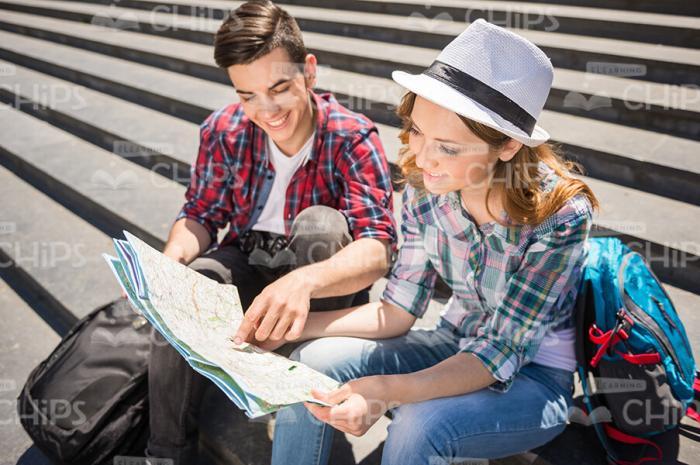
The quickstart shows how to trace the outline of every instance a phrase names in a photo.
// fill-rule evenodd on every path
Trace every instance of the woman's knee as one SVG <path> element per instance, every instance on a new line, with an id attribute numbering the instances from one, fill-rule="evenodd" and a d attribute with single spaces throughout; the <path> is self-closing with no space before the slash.
<path id="1" fill-rule="evenodd" d="M 382 463 L 393 465 L 405 463 L 422 463 L 431 464 L 444 463 L 435 461 L 436 458 L 446 455 L 445 445 L 450 441 L 445 441 L 445 430 L 450 426 L 433 415 L 430 411 L 425 409 L 423 403 L 402 405 L 393 411 L 393 418 L 388 430 L 388 434 L 383 453 Z"/>

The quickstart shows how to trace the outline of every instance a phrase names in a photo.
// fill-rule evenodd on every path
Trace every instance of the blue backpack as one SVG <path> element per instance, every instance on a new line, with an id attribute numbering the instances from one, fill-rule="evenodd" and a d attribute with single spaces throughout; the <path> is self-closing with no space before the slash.
<path id="1" fill-rule="evenodd" d="M 691 347 L 683 325 L 669 297 L 642 256 L 625 245 L 617 238 L 589 238 L 589 252 L 577 304 L 577 346 L 578 372 L 583 386 L 585 414 L 593 425 L 611 463 L 625 465 L 659 460 L 663 462 L 662 450 L 652 437 L 677 427 L 685 413 L 698 420 L 693 402 L 699 385 Z M 651 456 L 639 457 L 638 453 L 645 448 L 655 453 Z M 626 457 L 632 449 L 634 458 Z"/>

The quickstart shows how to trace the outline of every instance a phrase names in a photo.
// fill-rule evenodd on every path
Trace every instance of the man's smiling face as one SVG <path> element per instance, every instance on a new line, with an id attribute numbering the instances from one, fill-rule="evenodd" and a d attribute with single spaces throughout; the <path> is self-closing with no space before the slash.
<path id="1" fill-rule="evenodd" d="M 313 131 L 313 114 L 309 91 L 312 86 L 316 72 L 316 58 L 312 55 L 307 55 L 305 63 L 301 64 L 293 63 L 285 49 L 279 46 L 267 54 L 248 64 L 236 64 L 227 68 L 228 74 L 240 98 L 245 114 L 269 136 L 281 150 L 290 155 L 300 149 Z"/>

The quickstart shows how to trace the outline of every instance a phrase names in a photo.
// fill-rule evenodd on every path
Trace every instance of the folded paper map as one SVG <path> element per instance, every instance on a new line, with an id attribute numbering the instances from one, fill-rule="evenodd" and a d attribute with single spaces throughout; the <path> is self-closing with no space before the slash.
<path id="1" fill-rule="evenodd" d="M 131 303 L 187 361 L 194 369 L 211 380 L 240 408 L 251 418 L 262 416 L 287 405 L 305 401 L 318 402 L 310 394 L 312 388 L 326 391 L 338 388 L 338 382 L 304 365 L 247 343 L 235 344 L 232 340 L 244 316 L 236 287 L 218 283 L 167 257 L 131 234 L 125 231 L 126 240 L 114 240 L 117 257 L 103 255 Z"/>

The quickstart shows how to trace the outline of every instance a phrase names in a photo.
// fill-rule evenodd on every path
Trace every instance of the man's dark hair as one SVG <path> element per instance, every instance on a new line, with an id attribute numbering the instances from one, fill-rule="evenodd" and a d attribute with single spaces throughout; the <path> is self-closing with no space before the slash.
<path id="1" fill-rule="evenodd" d="M 225 68 L 237 64 L 248 64 L 265 55 L 278 47 L 283 47 L 287 52 L 293 63 L 303 63 L 307 54 L 303 41 L 302 34 L 294 18 L 281 8 L 268 0 L 253 0 L 245 3 L 231 12 L 226 18 L 215 35 L 214 46 L 214 57 L 218 67 Z"/>

